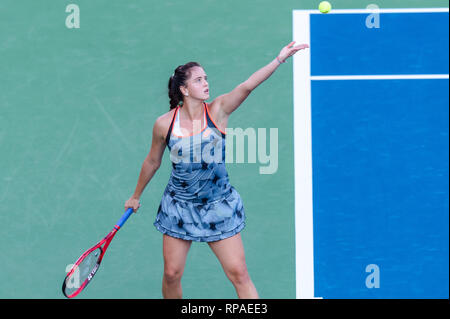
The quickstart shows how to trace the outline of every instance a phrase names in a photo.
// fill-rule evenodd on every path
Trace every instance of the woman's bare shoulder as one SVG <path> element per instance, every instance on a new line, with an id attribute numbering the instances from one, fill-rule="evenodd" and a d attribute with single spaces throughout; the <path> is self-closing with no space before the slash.
<path id="1" fill-rule="evenodd" d="M 213 114 L 217 113 L 219 108 L 220 108 L 219 103 L 220 102 L 217 98 L 212 101 L 213 102 L 207 103 L 208 110 L 210 114 Z"/>
<path id="2" fill-rule="evenodd" d="M 175 109 L 175 108 L 161 115 L 155 120 L 154 129 L 154 133 L 157 133 L 161 138 L 165 139 L 171 123 Z"/>
<path id="3" fill-rule="evenodd" d="M 228 115 L 221 109 L 220 100 L 218 97 L 210 103 L 207 103 L 207 109 L 208 107 L 209 116 L 213 119 L 214 123 L 220 130 L 225 131 L 225 129 L 227 125 L 228 119 Z"/>

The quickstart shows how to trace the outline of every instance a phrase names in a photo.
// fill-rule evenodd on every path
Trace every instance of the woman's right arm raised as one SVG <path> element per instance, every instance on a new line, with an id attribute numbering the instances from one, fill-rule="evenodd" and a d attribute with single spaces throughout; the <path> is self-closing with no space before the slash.
<path id="1" fill-rule="evenodd" d="M 146 186 L 152 178 L 157 170 L 159 169 L 166 145 L 165 142 L 165 138 L 164 134 L 165 128 L 164 122 L 160 116 L 155 122 L 153 128 L 152 139 L 152 143 L 150 151 L 144 161 L 142 165 L 137 184 L 134 194 L 126 201 L 125 205 L 125 209 L 132 207 L 135 213 L 140 206 L 139 200 Z"/>

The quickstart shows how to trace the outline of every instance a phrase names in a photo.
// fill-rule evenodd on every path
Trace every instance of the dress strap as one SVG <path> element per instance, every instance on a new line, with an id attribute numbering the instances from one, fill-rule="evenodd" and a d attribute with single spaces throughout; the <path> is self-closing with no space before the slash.
<path id="1" fill-rule="evenodd" d="M 168 146 L 170 139 L 170 137 L 172 130 L 175 118 L 176 114 L 177 116 L 179 106 L 177 106 L 176 110 L 174 112 L 172 119 L 171 124 L 169 128 L 168 132 L 166 136 L 166 143 Z"/>
<path id="2" fill-rule="evenodd" d="M 208 124 L 212 127 L 214 127 L 221 132 L 223 138 L 224 137 L 225 139 L 226 133 L 219 129 L 219 128 L 215 123 L 211 116 L 210 115 L 208 108 L 208 106 L 206 102 L 204 102 L 205 110 L 206 108 L 206 113 Z"/>

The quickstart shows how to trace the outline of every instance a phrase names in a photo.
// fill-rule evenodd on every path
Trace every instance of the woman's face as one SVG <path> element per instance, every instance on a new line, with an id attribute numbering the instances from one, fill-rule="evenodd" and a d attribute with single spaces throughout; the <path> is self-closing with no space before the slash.
<path id="1" fill-rule="evenodd" d="M 207 81 L 207 76 L 203 68 L 199 67 L 193 67 L 190 69 L 191 77 L 186 81 L 186 85 L 181 87 L 182 92 L 184 95 L 189 94 L 189 97 L 200 100 L 207 100 L 209 97 L 209 85 Z"/>

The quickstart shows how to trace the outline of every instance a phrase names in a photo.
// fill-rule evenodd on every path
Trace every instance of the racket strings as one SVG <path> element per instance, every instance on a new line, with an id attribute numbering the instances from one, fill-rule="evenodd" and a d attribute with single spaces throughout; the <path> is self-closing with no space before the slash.
<path id="1" fill-rule="evenodd" d="M 66 296 L 70 296 L 78 290 L 88 278 L 91 274 L 94 269 L 98 266 L 98 260 L 100 256 L 102 251 L 100 247 L 87 254 L 84 258 L 83 258 L 75 268 L 73 272 L 66 277 L 65 283 L 64 292 Z"/>

